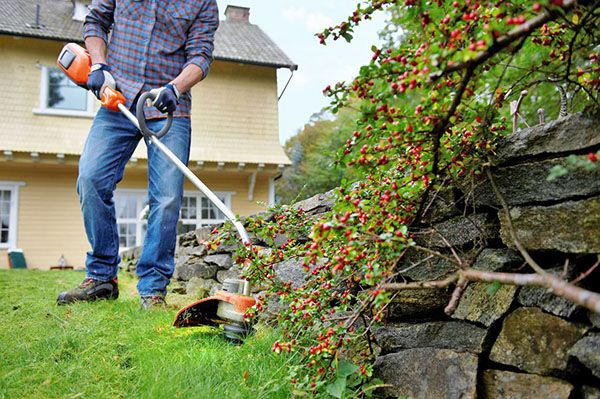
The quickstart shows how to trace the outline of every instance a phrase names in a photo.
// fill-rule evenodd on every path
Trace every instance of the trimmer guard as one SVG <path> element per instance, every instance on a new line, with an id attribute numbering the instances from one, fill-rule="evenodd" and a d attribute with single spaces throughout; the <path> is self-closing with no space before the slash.
<path id="1" fill-rule="evenodd" d="M 190 304 L 181 309 L 176 316 L 173 326 L 178 328 L 200 326 L 204 325 L 213 326 L 219 325 L 219 318 L 217 315 L 218 304 L 220 300 L 215 297 L 210 297 Z"/>
<path id="2" fill-rule="evenodd" d="M 215 326 L 228 322 L 220 317 L 217 314 L 219 302 L 226 302 L 232 305 L 238 314 L 244 314 L 248 308 L 252 307 L 256 302 L 254 298 L 248 296 L 222 291 L 218 291 L 215 295 L 190 304 L 180 310 L 177 314 L 173 325 L 178 328 L 200 326 Z"/>

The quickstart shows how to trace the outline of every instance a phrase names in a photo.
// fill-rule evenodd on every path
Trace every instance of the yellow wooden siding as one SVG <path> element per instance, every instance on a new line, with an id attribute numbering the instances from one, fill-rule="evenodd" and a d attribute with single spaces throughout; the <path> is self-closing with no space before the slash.
<path id="1" fill-rule="evenodd" d="M 279 144 L 276 70 L 272 68 L 216 61 L 208 78 L 193 89 L 192 145 L 191 160 L 239 163 L 289 164 L 288 160 Z M 60 42 L 0 35 L 0 88 L 5 93 L 11 93 L 9 100 L 4 102 L 3 111 L 0 115 L 0 151 L 6 150 L 31 152 L 77 154 L 81 152 L 91 122 L 91 118 L 82 118 L 40 115 L 34 114 L 32 110 L 39 107 L 41 66 L 55 66 L 56 58 L 62 46 Z M 145 148 L 139 146 L 134 156 L 141 159 L 146 158 Z"/>
<path id="2" fill-rule="evenodd" d="M 35 115 L 32 109 L 39 108 L 41 74 L 41 66 L 55 66 L 57 55 L 63 45 L 59 42 L 20 38 L 5 36 L 0 36 L 0 83 L 0 88 L 3 93 L 10 93 L 5 99 L 0 117 L 0 150 L 75 154 L 81 152 L 92 119 L 55 116 Z"/>
<path id="3" fill-rule="evenodd" d="M 244 162 L 282 164 L 290 163 L 279 142 L 277 87 L 276 70 L 272 68 L 220 62 L 215 62 L 208 77 L 192 90 L 193 99 L 192 112 L 194 120 L 194 129 L 192 159 L 201 159 L 214 161 L 235 162 L 243 159 Z"/>
<path id="4" fill-rule="evenodd" d="M 0 181 L 24 181 L 26 186 L 20 187 L 19 198 L 17 247 L 23 249 L 29 267 L 44 269 L 57 264 L 59 257 L 63 254 L 71 266 L 84 267 L 85 253 L 89 248 L 84 230 L 75 187 L 77 172 L 76 167 L 64 165 L 28 164 L 0 161 Z M 213 191 L 224 191 L 236 193 L 232 197 L 232 208 L 235 213 L 246 215 L 264 210 L 264 206 L 258 205 L 257 201 L 265 203 L 268 201 L 268 175 L 263 173 L 257 178 L 254 201 L 249 201 L 247 196 L 249 174 L 241 172 L 208 172 L 197 174 Z M 146 171 L 141 167 L 127 168 L 125 177 L 119 188 L 133 188 L 146 189 Z M 0 268 L 8 268 L 6 251 L 0 250 Z M 188 183 L 185 190 L 196 191 Z"/>

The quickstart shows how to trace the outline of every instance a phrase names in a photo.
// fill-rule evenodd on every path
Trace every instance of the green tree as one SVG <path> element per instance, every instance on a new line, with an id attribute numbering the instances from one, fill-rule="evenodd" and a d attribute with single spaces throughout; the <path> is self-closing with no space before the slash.
<path id="1" fill-rule="evenodd" d="M 285 145 L 285 151 L 292 161 L 292 165 L 283 172 L 282 176 L 277 182 L 277 193 L 282 203 L 289 203 L 295 200 L 304 199 L 316 194 L 328 191 L 339 186 L 343 180 L 352 181 L 356 180 L 358 176 L 354 169 L 347 167 L 345 163 L 339 162 L 340 156 L 339 151 L 346 143 L 348 131 L 352 130 L 356 124 L 359 113 L 350 107 L 346 107 L 334 116 L 325 109 L 312 116 L 310 120 L 299 133 L 288 140 Z"/>

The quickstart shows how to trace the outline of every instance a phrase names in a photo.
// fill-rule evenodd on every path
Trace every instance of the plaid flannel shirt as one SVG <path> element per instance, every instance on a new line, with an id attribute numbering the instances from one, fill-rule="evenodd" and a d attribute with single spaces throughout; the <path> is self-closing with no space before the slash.
<path id="1" fill-rule="evenodd" d="M 107 60 L 117 84 L 117 88 L 124 94 L 129 108 L 140 93 L 165 85 L 175 79 L 187 65 L 193 64 L 199 66 L 205 78 L 209 71 L 212 60 L 214 34 L 219 24 L 218 8 L 215 0 L 93 0 L 84 23 L 84 39 L 93 36 L 102 38 L 107 44 Z M 191 93 L 182 93 L 174 117 L 185 117 L 191 115 Z M 147 118 L 165 117 L 153 107 L 146 111 Z"/>

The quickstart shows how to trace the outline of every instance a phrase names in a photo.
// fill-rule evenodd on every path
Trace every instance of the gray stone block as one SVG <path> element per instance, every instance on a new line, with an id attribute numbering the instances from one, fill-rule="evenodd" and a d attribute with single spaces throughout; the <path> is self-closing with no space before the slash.
<path id="1" fill-rule="evenodd" d="M 402 277 L 410 278 L 413 281 L 420 281 L 435 280 L 440 278 L 457 269 L 457 266 L 453 263 L 442 258 L 435 256 L 431 257 L 425 253 L 419 252 L 413 249 L 409 249 L 398 271 Z"/>
<path id="2" fill-rule="evenodd" d="M 276 264 L 273 267 L 276 276 L 279 280 L 283 282 L 290 282 L 293 288 L 298 288 L 304 284 L 307 273 L 304 269 L 303 264 L 304 261 L 303 258 L 292 258 Z"/>
<path id="3" fill-rule="evenodd" d="M 242 273 L 241 269 L 237 266 L 234 266 L 230 268 L 225 270 L 219 270 L 216 274 L 216 278 L 219 283 L 223 283 L 226 279 L 239 279 Z"/>
<path id="4" fill-rule="evenodd" d="M 453 190 L 446 188 L 432 194 L 431 202 L 430 206 L 426 210 L 422 217 L 423 223 L 428 224 L 440 222 L 444 220 L 461 214 L 462 213 L 456 206 L 457 202 Z"/>
<path id="5" fill-rule="evenodd" d="M 600 399 L 600 388 L 593 387 L 591 386 L 583 386 L 581 389 L 581 399 Z"/>
<path id="6" fill-rule="evenodd" d="M 219 267 L 219 269 L 230 269 L 233 264 L 232 260 L 232 256 L 229 254 L 218 254 L 214 255 L 208 255 L 204 257 L 204 262 L 208 263 L 209 264 L 213 264 Z"/>
<path id="7" fill-rule="evenodd" d="M 191 257 L 185 257 L 180 263 L 176 265 L 173 277 L 174 279 L 179 280 L 188 281 L 194 277 L 197 277 L 205 279 L 210 279 L 215 277 L 218 269 L 219 268 L 215 265 L 203 263 L 199 258 Z"/>
<path id="8" fill-rule="evenodd" d="M 490 355 L 490 360 L 503 364 L 514 366 L 528 372 L 543 375 L 548 375 L 567 370 L 568 360 L 568 352 L 573 346 L 586 332 L 586 327 L 575 325 L 555 316 L 549 315 L 536 308 L 519 308 L 505 318 L 500 334 L 492 348 Z"/>
<path id="9" fill-rule="evenodd" d="M 527 374 L 496 370 L 484 370 L 482 380 L 482 395 L 483 399 L 530 399 L 534 398 L 553 399 L 568 399 L 574 388 L 569 382 L 551 377 L 544 377 L 531 374 Z"/>
<path id="10" fill-rule="evenodd" d="M 452 321 L 446 322 L 437 322 L 413 323 L 399 323 L 383 327 L 377 330 L 374 335 L 377 342 L 381 349 L 383 354 L 391 353 L 406 349 L 423 348 L 427 347 L 441 349 L 452 349 L 477 353 L 482 353 L 487 331 L 484 329 L 468 323 Z"/>
<path id="11" fill-rule="evenodd" d="M 510 213 L 517 238 L 526 249 L 535 250 L 556 250 L 567 253 L 600 253 L 600 196 L 580 201 L 569 201 L 559 204 L 545 207 L 541 206 L 515 207 L 510 209 Z M 505 213 L 500 211 L 501 229 L 501 236 L 504 243 L 510 247 L 515 247 L 509 232 Z"/>
<path id="12" fill-rule="evenodd" d="M 489 283 L 471 283 L 465 290 L 459 303 L 452 317 L 461 320 L 466 320 L 483 324 L 488 327 L 505 315 L 508 311 L 513 301 L 518 288 L 514 286 L 507 285 L 503 285 L 496 289 Z"/>
<path id="13" fill-rule="evenodd" d="M 205 298 L 209 296 L 212 289 L 220 283 L 212 279 L 205 279 L 194 277 L 186 283 L 186 293 L 189 295 L 194 295 L 200 299 Z"/>
<path id="14" fill-rule="evenodd" d="M 600 333 L 595 333 L 587 336 L 578 341 L 569 351 L 569 355 L 574 357 L 582 364 L 591 371 L 594 376 L 600 379 Z"/>
<path id="15" fill-rule="evenodd" d="M 498 235 L 498 222 L 495 215 L 482 213 L 456 217 L 435 225 L 433 229 L 426 229 L 415 232 L 415 240 L 418 244 L 429 247 L 446 248 L 450 245 L 459 247 L 479 240 L 493 238 Z"/>
<path id="16" fill-rule="evenodd" d="M 374 366 L 374 376 L 383 380 L 385 384 L 392 385 L 383 389 L 386 396 L 401 397 L 409 397 L 423 399 L 476 399 L 476 394 L 478 359 L 476 355 L 465 352 L 458 352 L 446 349 L 424 348 L 417 348 L 377 357 Z"/>
<path id="17" fill-rule="evenodd" d="M 301 209 L 305 211 L 308 215 L 323 213 L 329 211 L 332 207 L 335 201 L 336 195 L 336 190 L 332 190 L 325 193 L 319 194 L 304 200 L 298 202 L 292 205 L 293 209 Z"/>
<path id="18" fill-rule="evenodd" d="M 551 292 L 544 288 L 538 287 L 522 287 L 519 293 L 518 298 L 519 303 L 525 306 L 534 307 L 538 307 L 549 313 L 562 317 L 569 318 L 573 316 L 577 313 L 583 311 L 582 307 L 562 297 L 557 296 Z M 563 267 L 548 269 L 547 272 L 557 276 L 561 276 L 563 272 Z M 564 278 L 571 281 L 574 277 L 574 270 L 572 267 Z"/>
<path id="19" fill-rule="evenodd" d="M 520 130 L 499 141 L 495 162 L 499 165 L 518 159 L 527 158 L 537 155 L 550 154 L 560 154 L 585 149 L 600 144 L 600 121 L 598 116 L 591 117 L 580 114 L 574 114 L 542 125 Z"/>
<path id="20" fill-rule="evenodd" d="M 593 324 L 594 327 L 600 329 L 600 315 L 594 312 L 590 311 L 587 312 L 589 321 Z"/>
<path id="21" fill-rule="evenodd" d="M 492 272 L 502 272 L 509 271 L 519 266 L 523 263 L 523 259 L 518 252 L 510 249 L 497 249 L 487 248 L 482 250 L 473 265 L 473 268 L 478 270 Z"/>
<path id="22" fill-rule="evenodd" d="M 574 169 L 567 175 L 551 181 L 546 180 L 550 172 L 554 166 L 567 164 L 565 158 L 554 159 L 521 164 L 497 169 L 493 172 L 495 180 L 499 190 L 509 205 L 524 205 L 532 203 L 538 203 L 572 199 L 592 196 L 600 194 L 600 167 L 593 170 L 588 170 L 581 168 Z M 477 204 L 489 206 L 499 206 L 500 204 L 488 180 L 475 187 L 474 198 Z"/>
<path id="23" fill-rule="evenodd" d="M 431 289 L 426 288 L 420 289 L 403 290 L 399 291 L 389 306 L 389 316 L 390 320 L 428 317 L 434 315 L 444 315 L 443 311 L 450 299 L 451 294 L 449 290 L 445 289 Z"/>

